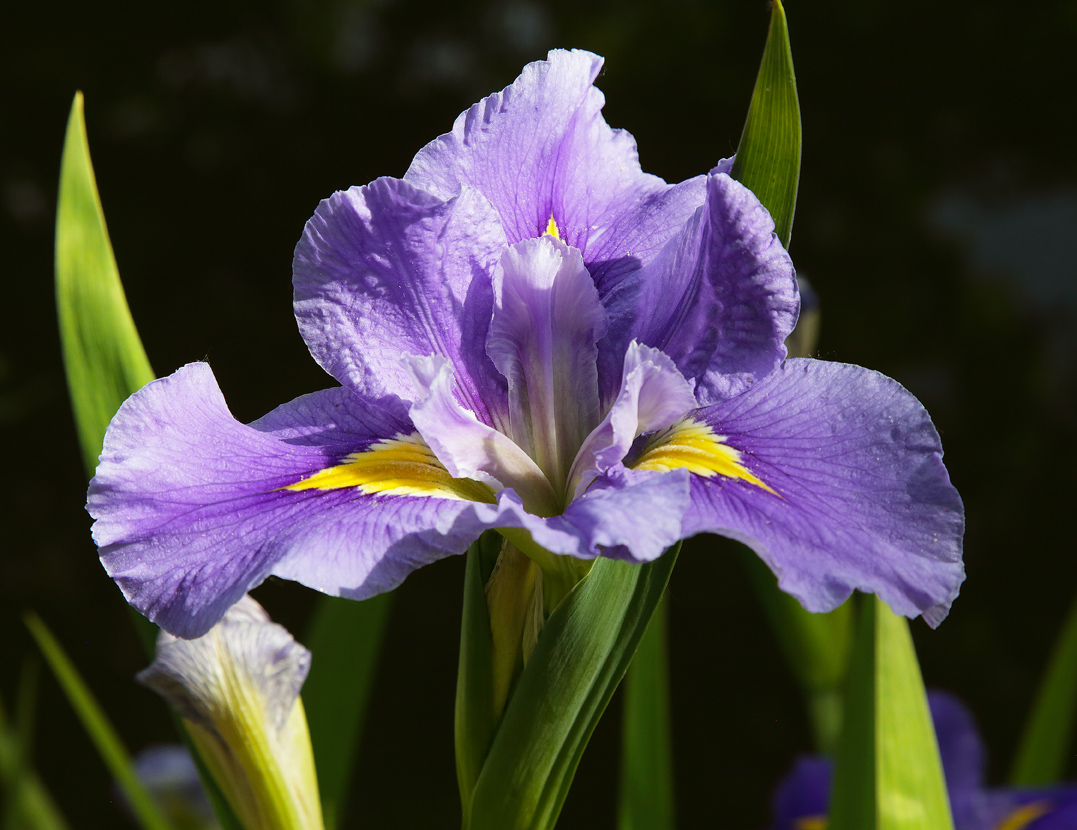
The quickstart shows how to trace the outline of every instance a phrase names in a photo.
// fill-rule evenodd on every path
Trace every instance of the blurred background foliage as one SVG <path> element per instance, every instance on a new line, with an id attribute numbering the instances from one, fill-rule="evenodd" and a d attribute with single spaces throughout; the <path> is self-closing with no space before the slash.
<path id="1" fill-rule="evenodd" d="M 587 48 L 605 55 L 606 118 L 636 135 L 644 168 L 673 182 L 705 171 L 736 148 L 769 21 L 763 0 L 572 0 L 438 3 L 427 0 L 292 0 L 185 4 L 67 3 L 12 6 L 0 33 L 0 247 L 4 251 L 0 371 L 0 413 L 6 473 L 0 482 L 0 698 L 14 700 L 20 664 L 35 651 L 19 617 L 31 607 L 52 627 L 134 751 L 172 737 L 167 712 L 131 678 L 146 662 L 118 593 L 97 563 L 83 506 L 85 482 L 63 377 L 52 296 L 52 240 L 60 150 L 72 94 L 84 90 L 89 137 L 106 217 L 131 308 L 155 371 L 165 375 L 186 362 L 209 358 L 236 417 L 249 421 L 286 399 L 332 384 L 309 357 L 291 316 L 290 254 L 317 202 L 337 189 L 405 171 L 412 155 L 469 104 L 511 82 L 522 66 L 554 46 Z M 975 711 L 992 752 L 990 779 L 1000 781 L 1010 763 L 1042 666 L 1077 586 L 1071 513 L 1077 455 L 1077 158 L 1071 147 L 1077 1 L 944 3 L 788 0 L 788 13 L 804 126 L 803 168 L 791 253 L 820 296 L 823 318 L 819 357 L 868 365 L 900 380 L 928 406 L 943 437 L 950 474 L 966 499 L 968 583 L 939 631 L 912 625 L 927 684 L 957 692 Z M 771 789 L 811 737 L 799 695 L 731 544 L 708 536 L 684 544 L 669 600 L 677 808 L 682 827 L 764 825 Z M 353 822 L 377 828 L 454 826 L 458 815 L 452 728 L 463 558 L 419 571 L 396 593 L 350 807 Z M 115 826 L 118 807 L 106 773 L 51 677 L 41 682 L 34 760 L 63 812 L 79 826 Z M 614 827 L 619 723 L 616 697 L 584 757 L 559 827 Z M 306 589 L 277 580 L 255 592 L 274 617 L 302 639 L 312 600 Z"/>

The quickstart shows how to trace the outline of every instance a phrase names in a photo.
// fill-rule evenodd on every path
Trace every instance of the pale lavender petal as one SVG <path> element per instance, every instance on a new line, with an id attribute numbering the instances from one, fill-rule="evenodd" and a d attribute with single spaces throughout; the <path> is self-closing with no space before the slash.
<path id="1" fill-rule="evenodd" d="M 223 619 L 204 636 L 191 640 L 180 640 L 163 631 L 158 638 L 155 661 L 136 678 L 161 695 L 185 721 L 189 735 L 243 826 L 322 828 L 323 824 L 310 737 L 299 693 L 309 670 L 311 655 L 281 626 L 273 623 L 258 603 L 246 595 L 228 610 Z M 272 800 L 257 796 L 271 790 Z"/>
<path id="2" fill-rule="evenodd" d="M 633 338 L 664 351 L 688 379 L 696 381 L 696 397 L 702 405 L 717 402 L 736 394 L 777 366 L 786 355 L 784 341 L 795 325 L 798 309 L 798 294 L 791 260 L 773 232 L 773 220 L 752 193 L 723 173 L 713 172 L 707 179 L 706 203 L 636 278 L 640 284 L 633 304 L 608 307 L 612 322 L 602 358 L 603 390 L 618 343 L 626 343 Z"/>
<path id="3" fill-rule="evenodd" d="M 575 460 L 569 480 L 570 491 L 578 498 L 598 475 L 623 460 L 636 438 L 645 433 L 666 429 L 697 406 L 691 387 L 666 355 L 659 351 L 632 341 L 624 358 L 623 378 L 620 391 L 602 423 L 588 436 Z"/>
<path id="4" fill-rule="evenodd" d="M 507 436 L 478 420 L 473 413 L 461 406 L 452 394 L 452 366 L 443 358 L 412 358 L 408 361 L 416 387 L 416 401 L 411 408 L 411 417 L 416 428 L 444 466 L 455 477 L 472 479 L 492 485 L 495 489 L 510 488 L 516 491 L 530 510 L 546 514 L 557 510 L 559 502 L 544 474 L 530 457 Z"/>
<path id="5" fill-rule="evenodd" d="M 259 703 L 264 706 L 265 725 L 276 731 L 283 728 L 294 706 L 309 671 L 311 655 L 284 627 L 274 623 L 259 603 L 249 596 L 242 596 L 209 635 L 195 640 L 180 640 L 164 631 L 158 636 L 156 658 L 150 666 L 138 674 L 137 680 L 160 694 L 178 714 L 212 732 L 217 733 L 218 718 L 235 703 L 228 679 L 234 676 L 256 687 Z"/>
<path id="6" fill-rule="evenodd" d="M 777 494 L 743 479 L 692 476 L 692 508 L 684 517 L 684 535 L 708 531 L 738 539 L 753 548 L 778 576 L 780 587 L 797 598 L 811 612 L 829 611 L 845 600 L 854 589 L 876 593 L 896 612 L 910 617 L 921 613 L 932 626 L 942 619 L 965 577 L 960 555 L 964 509 L 943 465 L 940 441 L 928 415 L 916 399 L 894 381 L 862 367 L 793 358 L 738 396 L 695 414 L 738 451 L 751 471 Z"/>
<path id="7" fill-rule="evenodd" d="M 734 167 L 735 156 L 731 156 L 720 160 L 710 172 L 710 175 L 724 174 L 732 176 L 733 165 Z"/>
<path id="8" fill-rule="evenodd" d="M 605 225 L 596 226 L 588 239 L 585 258 L 606 309 L 630 303 L 638 291 L 638 281 L 634 279 L 640 268 L 654 260 L 669 240 L 677 238 L 704 202 L 706 177 L 701 175 L 674 185 L 668 185 L 636 200 L 623 203 L 624 212 Z"/>
<path id="9" fill-rule="evenodd" d="M 521 509 L 511 510 L 519 500 L 510 490 L 500 495 L 497 515 L 487 505 L 476 505 L 477 513 L 491 527 L 519 528 L 529 531 L 534 541 L 552 553 L 590 559 L 600 556 L 636 562 L 653 561 L 682 537 L 681 518 L 689 503 L 688 474 L 682 470 L 666 474 L 627 470 L 619 466 L 602 475 L 582 497 L 573 501 L 562 514 L 546 518 L 537 517 Z"/>
<path id="10" fill-rule="evenodd" d="M 592 86 L 604 59 L 588 52 L 552 50 L 547 60 L 529 64 L 511 86 L 482 100 L 457 118 L 452 131 L 429 143 L 415 158 L 404 179 L 447 199 L 465 185 L 476 187 L 495 204 L 510 242 L 542 236 L 553 218 L 563 241 L 581 251 L 604 295 L 628 273 L 650 259 L 703 200 L 702 177 L 674 186 L 641 171 L 633 137 L 625 131 L 611 129 L 601 116 L 605 96 Z"/>
<path id="11" fill-rule="evenodd" d="M 103 565 L 138 610 L 176 636 L 195 637 L 204 633 L 246 592 L 274 572 L 326 592 L 360 599 L 393 588 L 414 568 L 447 555 L 463 552 L 482 528 L 474 522 L 451 535 L 440 534 L 433 528 L 450 526 L 472 503 L 458 499 L 364 494 L 356 488 L 294 491 L 283 489 L 383 439 L 415 431 L 399 412 L 340 388 L 301 397 L 246 427 L 233 419 L 207 364 L 190 364 L 167 378 L 151 383 L 122 406 L 108 429 L 97 474 L 91 483 L 88 504 Z"/>
<path id="12" fill-rule="evenodd" d="M 604 335 L 607 321 L 594 285 L 578 251 L 549 236 L 527 240 L 507 248 L 494 275 L 495 305 L 486 350 L 502 374 L 508 379 L 511 437 L 535 459 L 557 493 L 563 493 L 570 466 L 581 444 L 600 419 L 595 343 Z"/>
<path id="13" fill-rule="evenodd" d="M 562 518 L 586 534 L 589 547 L 574 555 L 589 558 L 597 555 L 634 562 L 653 561 L 683 537 L 682 517 L 689 504 L 689 475 L 684 471 L 653 474 L 627 470 L 619 465 L 608 470 L 594 482 L 585 494 L 571 503 Z"/>
<path id="14" fill-rule="evenodd" d="M 382 178 L 368 185 L 337 193 L 319 205 L 296 249 L 293 270 L 295 311 L 303 337 L 316 360 L 341 383 L 366 396 L 381 397 L 390 393 L 409 400 L 411 377 L 400 361 L 401 355 L 441 355 L 453 362 L 458 394 L 483 422 L 497 423 L 504 413 L 504 383 L 483 350 L 494 300 L 489 277 L 506 243 L 495 209 L 476 191 L 467 187 L 443 200 L 400 180 Z"/>
<path id="15" fill-rule="evenodd" d="M 689 503 L 688 475 L 682 471 L 662 475 L 614 468 L 598 479 L 583 497 L 570 504 L 563 514 L 543 517 L 528 511 L 514 489 L 506 489 L 497 494 L 497 503 L 451 502 L 462 509 L 427 512 L 428 528 L 414 530 L 391 547 L 372 575 L 354 565 L 356 537 L 386 532 L 384 528 L 371 528 L 360 514 L 348 514 L 304 531 L 318 536 L 306 546 L 296 545 L 296 553 L 274 568 L 274 574 L 300 581 L 324 591 L 362 599 L 369 593 L 327 590 L 323 585 L 342 578 L 348 584 L 394 574 L 394 568 L 406 573 L 445 556 L 462 552 L 484 530 L 511 528 L 529 531 L 535 543 L 553 553 L 587 559 L 603 556 L 639 562 L 653 560 L 682 537 L 681 518 Z M 423 499 L 387 498 L 383 508 L 387 526 L 392 528 L 394 515 L 409 523 L 407 508 Z M 292 574 L 285 565 L 294 561 L 297 570 Z M 357 570 L 353 577 L 348 568 Z"/>

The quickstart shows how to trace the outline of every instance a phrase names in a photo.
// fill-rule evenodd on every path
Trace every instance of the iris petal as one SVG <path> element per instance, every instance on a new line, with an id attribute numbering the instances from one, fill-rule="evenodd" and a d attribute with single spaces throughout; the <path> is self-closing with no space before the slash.
<path id="1" fill-rule="evenodd" d="M 636 438 L 645 433 L 666 429 L 697 405 L 692 389 L 667 356 L 657 350 L 632 342 L 625 356 L 621 390 L 603 421 L 586 439 L 575 460 L 569 482 L 574 497 L 579 497 L 598 475 L 624 459 Z"/>
<path id="2" fill-rule="evenodd" d="M 493 492 L 485 485 L 469 479 L 452 477 L 418 434 L 414 433 L 380 441 L 359 452 L 350 453 L 337 464 L 319 471 L 282 489 L 296 492 L 307 490 L 329 490 L 355 488 L 367 494 L 418 495 L 467 500 L 493 502 Z"/>
<path id="3" fill-rule="evenodd" d="M 777 496 L 773 489 L 749 470 L 744 461 L 744 454 L 728 444 L 726 438 L 715 433 L 712 428 L 691 418 L 686 418 L 653 437 L 643 449 L 639 457 L 631 465 L 632 469 L 665 472 L 682 468 L 704 478 L 710 478 L 716 475 L 747 482 Z"/>
<path id="4" fill-rule="evenodd" d="M 595 288 L 579 252 L 548 235 L 518 243 L 505 251 L 494 277 L 495 306 L 486 350 L 508 381 L 512 438 L 536 460 L 557 493 L 563 493 L 570 465 L 584 439 L 600 419 L 598 390 L 596 341 L 605 333 L 606 319 Z"/>
<path id="5" fill-rule="evenodd" d="M 735 538 L 752 547 L 777 574 L 781 588 L 799 599 L 809 611 L 827 611 L 843 602 L 854 589 L 878 594 L 895 612 L 909 616 L 920 614 L 933 626 L 943 619 L 965 575 L 961 562 L 962 504 L 942 465 L 940 440 L 923 406 L 897 383 L 862 367 L 793 358 L 736 398 L 699 411 L 692 417 L 711 427 L 749 460 L 754 473 L 780 495 L 781 499 L 751 483 L 728 477 L 692 477 L 692 506 L 684 518 L 686 535 L 709 531 Z"/>
<path id="6" fill-rule="evenodd" d="M 473 519 L 467 527 L 456 522 L 473 504 L 459 499 L 365 494 L 360 487 L 292 492 L 286 488 L 386 439 L 415 430 L 395 400 L 362 399 L 342 387 L 306 395 L 247 426 L 233 419 L 208 366 L 192 363 L 167 378 L 151 383 L 124 404 L 108 429 L 97 474 L 91 483 L 87 508 L 96 520 L 92 531 L 104 566 L 138 610 L 178 637 L 196 637 L 204 633 L 246 592 L 274 572 L 328 593 L 363 598 L 392 588 L 417 566 L 466 549 L 484 525 Z M 420 534 L 442 526 L 445 533 Z"/>
<path id="7" fill-rule="evenodd" d="M 723 173 L 712 173 L 707 179 L 706 202 L 699 212 L 637 277 L 641 285 L 635 302 L 633 323 L 618 322 L 625 334 L 664 351 L 688 379 L 697 380 L 696 397 L 703 405 L 733 396 L 775 368 L 786 355 L 784 342 L 797 320 L 798 294 L 791 260 L 773 232 L 773 222 L 754 194 Z"/>
<path id="8" fill-rule="evenodd" d="M 319 205 L 296 249 L 293 270 L 296 318 L 309 350 L 322 367 L 344 385 L 368 397 L 395 394 L 408 401 L 412 388 L 410 373 L 399 361 L 402 354 L 439 354 L 452 361 L 457 392 L 470 410 L 487 423 L 500 423 L 505 413 L 505 383 L 483 351 L 493 302 L 490 276 L 506 242 L 497 214 L 485 198 L 469 187 L 443 201 L 403 181 L 384 178 L 365 186 L 339 192 Z"/>
<path id="9" fill-rule="evenodd" d="M 634 140 L 626 131 L 611 129 L 600 115 L 605 96 L 591 85 L 601 69 L 604 59 L 589 52 L 552 50 L 546 61 L 530 63 L 511 86 L 480 101 L 458 117 L 451 131 L 427 145 L 416 155 L 404 179 L 442 198 L 452 198 L 464 185 L 480 189 L 498 210 L 509 244 L 542 235 L 553 215 L 563 242 L 581 250 L 589 262 L 589 241 L 599 230 L 615 225 L 639 203 L 669 188 L 660 178 L 641 172 Z"/>

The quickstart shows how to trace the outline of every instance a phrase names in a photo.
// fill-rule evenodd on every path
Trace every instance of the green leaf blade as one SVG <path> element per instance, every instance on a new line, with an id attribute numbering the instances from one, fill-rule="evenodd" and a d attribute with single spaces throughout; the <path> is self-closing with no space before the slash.
<path id="1" fill-rule="evenodd" d="M 168 830 L 169 825 L 136 773 L 127 752 L 114 728 L 56 639 L 40 619 L 33 613 L 26 615 L 25 622 L 61 687 L 98 752 L 126 797 L 137 820 L 144 830 Z"/>
<path id="2" fill-rule="evenodd" d="M 674 783 L 669 692 L 668 643 L 668 603 L 663 599 L 648 625 L 625 678 L 618 830 L 672 830 L 675 824 Z"/>
<path id="3" fill-rule="evenodd" d="M 891 612 L 880 600 L 871 596 L 863 603 L 846 695 L 845 721 L 838 749 L 829 830 L 952 830 L 952 819 L 942 767 L 927 699 L 907 621 Z"/>
<path id="4" fill-rule="evenodd" d="M 31 755 L 34 712 L 36 708 L 38 663 L 28 661 L 23 667 L 20 677 L 14 723 L 10 724 L 2 702 L 0 700 L 0 791 L 4 796 L 3 806 L 0 810 L 0 828 L 25 828 L 29 830 L 68 830 L 68 824 L 32 765 Z"/>
<path id="5" fill-rule="evenodd" d="M 767 39 L 731 175 L 754 192 L 773 218 L 778 239 L 789 248 L 800 172 L 801 146 L 801 119 L 787 21 L 781 0 L 774 0 Z M 792 598 L 780 592 L 770 571 L 754 553 L 745 551 L 743 556 L 751 578 L 788 661 L 804 691 L 819 751 L 832 751 L 841 722 L 841 693 L 850 639 L 850 614 L 846 608 L 827 615 L 809 614 Z"/>
<path id="6" fill-rule="evenodd" d="M 842 730 L 836 753 L 836 765 L 830 804 L 829 830 L 873 830 L 876 826 L 876 784 L 875 687 L 875 604 L 864 602 L 862 606 L 846 682 Z"/>
<path id="7" fill-rule="evenodd" d="M 637 565 L 599 558 L 587 575 L 549 616 L 527 665 L 520 676 L 473 790 L 469 830 L 550 830 L 556 822 L 581 756 L 598 720 L 623 677 L 666 588 L 679 549 L 679 545 L 652 563 Z"/>
<path id="8" fill-rule="evenodd" d="M 347 801 L 347 792 L 359 745 L 367 706 L 373 686 L 384 633 L 393 596 L 386 593 L 361 602 L 326 596 L 320 600 L 310 627 L 307 644 L 314 656 L 302 696 L 317 767 L 318 781 L 326 827 L 336 826 L 342 817 Z"/>
<path id="9" fill-rule="evenodd" d="M 894 614 L 879 599 L 873 599 L 876 606 L 876 751 L 879 830 L 952 830 L 952 820 L 947 792 L 933 724 L 918 662 L 906 618 Z"/>
<path id="10" fill-rule="evenodd" d="M 1075 707 L 1077 703 L 1077 600 L 1069 612 L 1053 651 L 1027 722 L 1011 775 L 1011 783 L 1015 786 L 1042 786 L 1056 783 L 1063 777 L 1073 736 Z"/>
<path id="11" fill-rule="evenodd" d="M 490 569 L 483 566 L 486 561 L 496 557 L 491 551 L 484 551 L 484 544 L 490 544 L 485 534 L 467 553 L 461 627 L 461 638 L 456 691 L 454 732 L 457 776 L 461 799 L 464 829 L 470 827 L 474 792 L 497 727 L 498 720 L 494 697 L 493 642 L 485 591 Z"/>
<path id="12" fill-rule="evenodd" d="M 731 176 L 753 191 L 774 219 L 776 232 L 783 245 L 789 248 L 799 180 L 801 148 L 801 120 L 786 16 L 780 0 L 773 0 L 770 28 L 748 114 L 738 146 Z"/>
<path id="13" fill-rule="evenodd" d="M 138 335 L 125 298 L 103 214 L 87 142 L 82 93 L 76 93 L 71 109 L 62 156 L 55 244 L 55 284 L 58 319 L 66 372 L 84 463 L 89 475 L 96 467 L 106 427 L 119 406 L 132 393 L 155 378 Z"/>

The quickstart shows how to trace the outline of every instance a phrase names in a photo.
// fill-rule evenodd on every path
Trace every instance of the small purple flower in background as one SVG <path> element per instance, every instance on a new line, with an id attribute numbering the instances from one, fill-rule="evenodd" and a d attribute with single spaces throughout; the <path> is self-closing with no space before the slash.
<path id="1" fill-rule="evenodd" d="M 631 135 L 609 127 L 600 115 L 604 96 L 592 85 L 603 61 L 591 53 L 556 51 L 459 117 L 452 131 L 422 148 L 403 179 L 384 178 L 334 195 L 320 204 L 294 252 L 295 317 L 313 357 L 342 385 L 299 398 L 246 426 L 233 420 L 207 364 L 190 364 L 126 401 L 110 426 L 88 504 L 104 566 L 135 607 L 173 634 L 190 638 L 205 632 L 247 591 L 273 573 L 331 594 L 360 599 L 395 588 L 413 569 L 464 550 L 485 529 L 497 529 L 550 571 L 564 562 L 605 556 L 636 562 L 651 561 L 681 538 L 712 531 L 750 545 L 778 575 L 780 586 L 813 611 L 829 611 L 856 589 L 877 593 L 897 612 L 939 623 L 962 583 L 963 508 L 942 464 L 940 440 L 924 408 L 896 382 L 858 366 L 784 358 L 800 303 L 792 265 L 757 198 L 729 176 L 730 162 L 674 186 L 641 171 Z"/>
<path id="2" fill-rule="evenodd" d="M 137 775 L 170 822 L 170 826 L 183 830 L 217 830 L 219 826 L 212 807 L 203 789 L 196 766 L 186 747 L 178 744 L 161 744 L 147 747 L 132 760 Z"/>
<path id="3" fill-rule="evenodd" d="M 971 714 L 959 700 L 951 695 L 934 691 L 927 694 L 936 734 L 954 822 L 954 830 L 1071 830 L 1077 826 L 1077 785 L 1038 789 L 985 788 L 984 784 L 986 759 L 983 745 Z M 798 760 L 775 794 L 773 830 L 826 830 L 833 762 L 823 757 L 804 757 Z"/>

